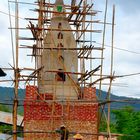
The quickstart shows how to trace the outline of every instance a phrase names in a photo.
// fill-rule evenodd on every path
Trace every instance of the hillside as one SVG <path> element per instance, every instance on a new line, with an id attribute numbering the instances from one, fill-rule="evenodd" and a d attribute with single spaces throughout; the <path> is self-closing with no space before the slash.
<path id="1" fill-rule="evenodd" d="M 0 110 L 3 110 L 4 107 L 4 110 L 7 110 L 7 112 L 12 112 L 12 107 L 14 96 L 14 89 L 9 87 L 0 87 Z M 23 104 L 24 94 L 25 90 L 23 89 L 19 89 L 19 93 L 18 97 L 19 101 L 19 104 Z M 23 113 L 23 106 L 19 106 L 18 109 L 18 113 L 22 115 Z M 7 104 L 6 107 L 2 104 Z M 7 105 L 10 104 L 12 105 Z"/>
<path id="2" fill-rule="evenodd" d="M 129 100 L 132 102 L 120 102 L 116 103 L 118 102 L 111 103 L 111 109 L 120 109 L 124 107 L 125 106 L 132 106 L 136 111 L 140 111 L 140 99 L 136 98 L 132 98 L 123 96 L 118 96 L 111 94 L 111 98 L 110 96 L 111 100 L 124 101 L 125 100 Z M 107 98 L 106 97 L 107 92 L 103 91 L 102 92 L 102 97 L 101 97 L 103 101 Z M 97 90 L 97 95 L 98 93 L 98 88 Z"/>
<path id="3" fill-rule="evenodd" d="M 111 100 L 134 100 L 138 102 L 134 103 L 120 103 L 120 102 L 118 103 L 114 102 L 116 103 L 111 103 L 111 108 L 114 109 L 119 109 L 123 107 L 124 106 L 131 106 L 136 110 L 140 110 L 140 99 L 129 98 L 127 97 L 118 96 L 111 94 Z M 13 88 L 5 87 L 0 87 L 0 103 L 14 104 L 13 103 L 14 94 L 14 90 Z M 25 91 L 24 89 L 19 89 L 19 93 L 18 97 L 19 101 L 19 105 L 21 105 L 23 104 L 23 102 L 25 94 L 24 95 Z M 104 91 L 102 91 L 102 100 L 104 101 L 106 96 L 106 92 Z M 21 113 L 22 115 L 23 111 L 23 107 L 21 106 L 19 108 L 19 113 Z M 12 113 L 12 105 L 8 105 L 8 106 L 10 109 Z M 98 95 L 98 91 L 97 89 L 97 93 Z M 1 111 L 1 107 L 0 109 Z"/>

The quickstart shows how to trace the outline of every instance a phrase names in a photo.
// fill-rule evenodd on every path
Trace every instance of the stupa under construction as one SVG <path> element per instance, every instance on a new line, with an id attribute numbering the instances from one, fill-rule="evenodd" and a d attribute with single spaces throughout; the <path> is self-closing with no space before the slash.
<path id="1" fill-rule="evenodd" d="M 11 28 L 11 35 L 12 33 L 12 29 L 15 29 L 15 51 L 13 47 L 13 60 L 14 67 L 13 67 L 15 79 L 14 80 L 15 85 L 13 107 L 13 140 L 17 140 L 17 133 L 23 133 L 24 139 L 27 140 L 60 140 L 58 139 L 65 140 L 65 134 L 62 138 L 62 131 L 59 131 L 61 126 L 69 131 L 68 139 L 70 140 L 75 139 L 76 136 L 80 136 L 84 140 L 98 140 L 100 135 L 105 136 L 111 139 L 110 124 L 110 93 L 112 81 L 116 78 L 113 74 L 113 49 L 114 25 L 115 5 L 113 8 L 112 24 L 106 22 L 107 6 L 108 1 L 106 0 L 105 13 L 103 22 L 95 18 L 96 14 L 102 11 L 94 10 L 94 0 L 73 0 L 69 1 L 59 0 L 52 1 L 48 0 L 39 0 L 34 3 L 24 2 L 19 2 L 15 0 L 15 7 L 15 28 Z M 107 24 L 111 25 L 112 29 L 111 60 L 110 75 L 103 74 L 103 66 L 105 43 L 105 32 Z M 28 25 L 25 29 L 19 26 L 19 4 L 25 4 L 37 7 L 34 9 L 29 9 L 35 14 L 30 14 L 31 17 L 25 18 Z M 19 68 L 20 53 L 19 48 L 27 51 L 26 54 L 30 53 L 26 56 L 31 57 L 32 63 L 27 69 L 27 67 Z M 22 131 L 18 131 L 17 126 L 17 114 L 19 102 L 23 101 L 24 111 L 24 118 L 22 124 L 24 127 Z M 102 80 L 109 80 L 109 88 L 106 96 L 106 100 L 101 100 L 102 90 Z M 20 100 L 18 97 L 18 90 L 20 82 L 24 82 L 25 88 L 25 98 Z M 101 119 L 103 113 L 105 114 L 107 133 L 100 133 L 99 131 Z M 102 32 L 101 30 L 95 30 L 101 26 L 98 25 L 103 25 L 103 29 L 102 44 L 92 40 L 97 38 L 93 36 Z M 104 112 L 105 104 L 108 104 L 108 115 Z M 26 34 L 19 32 L 21 31 L 26 31 Z"/>
<path id="2" fill-rule="evenodd" d="M 96 87 L 86 86 L 84 84 L 85 75 L 81 72 L 78 73 L 78 58 L 79 56 L 82 62 L 82 57 L 91 52 L 93 48 L 92 46 L 83 46 L 82 48 L 78 48 L 77 45 L 80 37 L 78 32 L 82 33 L 84 30 L 80 29 L 80 21 L 72 20 L 72 16 L 76 16 L 77 20 L 81 15 L 84 19 L 84 15 L 88 14 L 96 14 L 87 11 L 92 7 L 86 5 L 80 6 L 76 6 L 73 1 L 73 5 L 74 6 L 70 7 L 64 4 L 63 0 L 56 0 L 55 4 L 46 3 L 43 1 L 38 1 L 39 9 L 35 9 L 39 12 L 39 17 L 38 26 L 36 27 L 31 23 L 29 27 L 33 33 L 33 37 L 37 40 L 33 47 L 34 51 L 34 56 L 36 57 L 36 61 L 37 86 L 33 85 L 26 85 L 26 94 L 24 104 L 24 132 L 28 131 L 29 133 L 24 133 L 24 140 L 30 140 L 32 137 L 32 140 L 56 140 L 60 139 L 60 135 L 54 131 L 64 124 L 70 132 L 70 140 L 76 132 L 83 134 L 85 140 L 97 140 L 97 135 L 92 134 L 97 134 L 98 118 L 98 104 L 96 101 Z M 74 24 L 77 28 L 76 30 L 71 28 L 70 24 Z M 72 12 L 71 14 L 65 9 L 71 8 Z M 48 18 L 43 16 L 50 14 Z M 74 30 L 76 31 L 76 35 L 73 34 Z M 83 11 L 79 10 L 81 6 Z M 47 23 L 47 26 L 44 25 Z"/>

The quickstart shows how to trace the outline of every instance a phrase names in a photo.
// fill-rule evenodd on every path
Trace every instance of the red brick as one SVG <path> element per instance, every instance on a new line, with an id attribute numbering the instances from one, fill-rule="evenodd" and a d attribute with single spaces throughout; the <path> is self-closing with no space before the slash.
<path id="1" fill-rule="evenodd" d="M 66 124 L 69 130 L 72 131 L 76 132 L 97 133 L 98 107 L 98 103 L 90 103 L 78 102 L 66 104 L 61 104 L 60 102 L 56 102 L 44 101 L 44 99 L 52 99 L 52 94 L 40 94 L 42 98 L 37 98 L 37 93 L 36 95 L 37 88 L 33 86 L 27 86 L 26 93 L 27 98 L 26 96 L 24 103 L 24 130 L 35 131 L 41 131 L 39 130 L 45 131 L 49 131 L 54 130 L 59 127 L 60 127 L 61 124 Z M 47 133 L 28 133 L 30 134 L 25 134 L 24 140 L 30 140 L 31 136 L 33 140 L 42 140 L 46 139 L 48 140 L 52 140 L 52 137 L 57 140 L 61 137 L 57 134 Z M 92 99 L 96 100 L 95 96 L 96 95 L 92 96 L 96 89 L 94 88 L 85 88 L 84 90 L 85 94 L 84 98 L 86 99 L 84 100 Z M 84 135 L 85 139 L 92 140 L 97 140 L 96 136 L 85 136 Z"/>

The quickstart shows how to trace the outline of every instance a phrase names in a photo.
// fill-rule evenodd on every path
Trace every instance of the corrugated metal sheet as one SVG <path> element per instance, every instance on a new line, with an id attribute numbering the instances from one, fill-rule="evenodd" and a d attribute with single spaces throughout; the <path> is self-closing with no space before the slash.
<path id="1" fill-rule="evenodd" d="M 0 111 L 0 122 L 8 124 L 12 124 L 12 113 L 11 113 Z M 23 116 L 17 115 L 17 125 L 19 126 L 21 123 L 23 119 Z"/>
<path id="2" fill-rule="evenodd" d="M 0 140 L 7 140 L 5 139 L 12 140 L 13 139 L 11 135 L 4 134 L 0 134 Z M 23 140 L 23 138 L 19 138 L 18 136 L 17 140 Z"/>

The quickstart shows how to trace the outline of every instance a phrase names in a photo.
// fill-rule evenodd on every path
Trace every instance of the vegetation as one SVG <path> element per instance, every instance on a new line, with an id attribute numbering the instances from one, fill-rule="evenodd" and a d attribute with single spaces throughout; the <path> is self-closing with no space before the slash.
<path id="1" fill-rule="evenodd" d="M 11 134 L 13 133 L 11 133 L 12 131 L 12 125 L 11 125 L 0 123 L 0 133 Z M 0 105 L 0 111 L 9 112 L 11 112 L 11 109 L 4 105 Z M 20 127 L 17 128 L 19 129 L 17 130 L 22 131 L 22 128 Z M 18 134 L 18 136 L 22 137 L 22 134 L 20 134 L 22 133 Z"/>
<path id="2" fill-rule="evenodd" d="M 14 126 L 5 124 L 0 124 L 0 133 L 8 134 L 12 135 L 12 127 Z M 21 127 L 17 127 L 18 132 L 19 131 L 23 131 L 23 128 Z M 20 137 L 23 137 L 23 134 L 21 133 L 16 134 Z"/>
<path id="3" fill-rule="evenodd" d="M 128 136 L 120 137 L 119 140 L 140 140 L 140 104 L 138 103 L 140 100 L 140 99 L 133 99 L 137 102 L 135 104 L 125 103 L 113 103 L 112 102 L 111 107 L 119 108 L 121 110 L 113 110 L 111 114 L 111 120 L 113 120 L 114 121 L 110 124 L 111 132 L 114 133 L 125 134 Z M 12 104 L 13 104 L 13 100 L 11 100 L 14 96 L 14 92 L 13 88 L 0 87 L 0 96 L 1 102 Z M 0 132 L 6 133 L 12 130 L 12 127 L 8 125 L 2 124 L 0 124 Z M 19 92 L 19 104 L 23 105 L 23 100 L 25 97 L 25 91 L 24 89 L 20 89 Z M 12 106 L 8 106 L 0 105 L 0 111 L 11 112 L 12 112 Z M 100 129 L 99 131 L 102 132 L 106 131 L 106 122 L 104 117 L 101 122 Z M 111 95 L 111 99 L 114 100 L 131 100 L 131 98 L 115 96 L 116 95 Z M 19 106 L 18 109 L 18 114 L 24 115 L 23 114 L 23 106 Z M 106 97 L 106 92 L 102 91 L 102 99 L 103 101 Z M 123 107 L 127 105 L 134 106 L 132 107 Z M 97 93 L 98 95 L 98 91 L 97 89 Z"/>
<path id="4" fill-rule="evenodd" d="M 114 122 L 112 124 L 111 122 L 110 129 L 111 127 L 111 132 L 114 133 L 124 134 L 126 136 L 120 137 L 119 136 L 119 140 L 140 140 L 140 111 L 133 111 L 135 110 L 131 107 L 130 106 L 126 107 L 122 108 L 124 109 L 117 110 L 113 110 L 112 112 L 115 118 Z M 101 125 L 100 131 L 106 131 L 106 124 L 105 119 L 103 119 Z"/>
<path id="5" fill-rule="evenodd" d="M 3 105 L 0 104 L 0 111 L 9 112 L 10 112 L 10 110 L 7 106 Z"/>
<path id="6" fill-rule="evenodd" d="M 140 112 L 133 111 L 135 110 L 131 107 L 126 107 L 120 110 L 115 110 L 114 109 L 113 114 L 115 114 L 116 121 L 115 123 L 115 127 L 117 132 L 120 133 L 128 135 L 131 135 L 129 136 L 125 136 L 119 139 L 122 140 L 140 140 Z"/>

